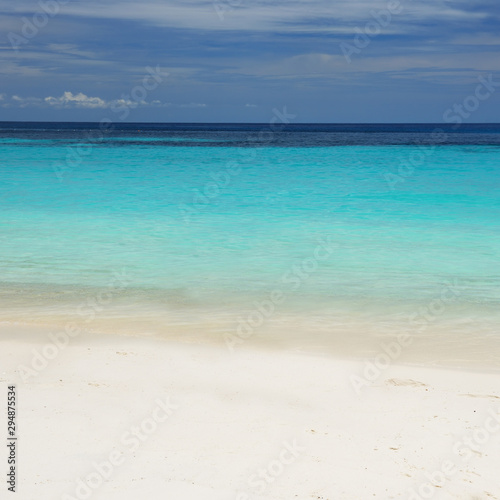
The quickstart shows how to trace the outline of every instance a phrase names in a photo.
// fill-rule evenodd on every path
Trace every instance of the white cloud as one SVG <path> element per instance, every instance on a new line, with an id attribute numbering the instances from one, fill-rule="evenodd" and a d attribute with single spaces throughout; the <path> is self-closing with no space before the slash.
<path id="1" fill-rule="evenodd" d="M 322 53 L 302 54 L 273 61 L 259 62 L 250 61 L 244 64 L 237 64 L 230 70 L 223 70 L 226 74 L 230 72 L 253 77 L 265 77 L 269 79 L 291 80 L 303 82 L 317 80 L 350 84 L 366 81 L 366 76 L 372 74 L 383 74 L 388 78 L 397 78 L 420 79 L 432 82 L 432 74 L 440 74 L 439 83 L 445 82 L 450 85 L 471 83 L 476 81 L 479 74 L 487 74 L 500 70 L 500 63 L 496 52 L 478 54 L 474 52 L 468 53 L 464 51 L 455 54 L 445 53 L 430 53 L 422 54 L 418 52 L 401 55 L 390 55 L 374 50 L 367 50 L 357 55 L 352 64 L 348 64 L 338 47 L 335 53 L 330 54 Z"/>
<path id="2" fill-rule="evenodd" d="M 84 2 L 70 2 L 64 5 L 64 13 L 68 15 L 95 18 L 136 20 L 153 25 L 177 28 L 220 30 L 244 30 L 294 32 L 350 33 L 356 25 L 369 21 L 373 11 L 387 10 L 388 0 L 289 0 L 285 3 L 278 3 L 273 0 L 149 0 L 140 3 L 135 0 L 88 0 Z M 484 12 L 472 11 L 466 2 L 457 1 L 453 2 L 430 0 L 420 0 L 416 2 L 400 1 L 404 12 L 393 16 L 397 24 L 407 22 L 441 22 L 461 20 L 471 20 L 487 16 Z M 4 11 L 18 14 L 39 10 L 34 0 L 26 0 L 22 2 L 0 2 Z M 403 33 L 407 29 L 400 28 Z"/>
<path id="3" fill-rule="evenodd" d="M 149 103 L 151 107 L 169 107 L 173 105 L 170 103 L 162 103 L 162 102 L 158 100 L 154 100 Z"/>
<path id="4" fill-rule="evenodd" d="M 29 106 L 39 106 L 43 102 L 42 99 L 34 97 L 22 98 L 14 94 L 9 101 L 6 100 L 2 107 L 11 107 L 15 106 L 18 107 L 25 108 Z"/>
<path id="5" fill-rule="evenodd" d="M 154 100 L 150 102 L 144 101 L 139 102 L 129 99 L 120 99 L 108 101 L 99 97 L 90 97 L 81 92 L 76 94 L 66 90 L 60 97 L 55 97 L 51 96 L 43 98 L 33 97 L 21 97 L 17 95 L 12 95 L 9 100 L 5 94 L 0 94 L 0 101 L 4 100 L 2 107 L 11 107 L 15 106 L 24 108 L 30 106 L 34 106 L 53 107 L 71 109 L 71 108 L 100 109 L 108 108 L 113 105 L 113 109 L 118 109 L 129 108 L 133 109 L 140 106 L 159 107 L 168 107 L 173 105 L 170 103 L 164 103 L 158 100 Z M 180 107 L 205 107 L 207 104 L 193 103 L 177 105 Z"/>
<path id="6" fill-rule="evenodd" d="M 203 103 L 195 103 L 191 102 L 193 103 L 183 104 L 179 105 L 179 107 L 188 108 L 193 108 L 206 107 L 207 105 Z"/>
<path id="7" fill-rule="evenodd" d="M 88 108 L 105 108 L 109 106 L 109 103 L 98 97 L 90 97 L 80 92 L 76 95 L 71 92 L 66 91 L 68 92 L 64 92 L 62 96 L 57 98 L 53 97 L 46 97 L 44 100 L 46 103 L 52 106 L 69 108 L 67 107 Z"/>

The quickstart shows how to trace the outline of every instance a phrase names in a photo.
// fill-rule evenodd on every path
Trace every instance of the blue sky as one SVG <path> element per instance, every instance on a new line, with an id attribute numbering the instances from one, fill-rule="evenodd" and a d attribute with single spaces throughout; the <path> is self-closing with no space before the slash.
<path id="1" fill-rule="evenodd" d="M 0 120 L 98 121 L 103 118 L 128 121 L 269 122 L 274 110 L 286 108 L 296 122 L 442 122 L 446 110 L 473 95 L 481 76 L 500 83 L 500 5 L 498 0 L 473 1 L 415 0 L 368 1 L 364 0 L 208 0 L 81 0 L 0 0 Z M 500 86 L 465 118 L 465 122 L 500 121 Z M 157 77 L 146 77 L 154 68 Z"/>

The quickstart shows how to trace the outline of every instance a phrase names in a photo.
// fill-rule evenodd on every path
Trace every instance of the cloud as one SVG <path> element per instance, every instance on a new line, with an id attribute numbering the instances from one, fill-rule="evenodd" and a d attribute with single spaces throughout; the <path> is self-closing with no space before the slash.
<path id="1" fill-rule="evenodd" d="M 149 103 L 152 107 L 168 107 L 172 106 L 172 103 L 162 103 L 162 102 L 158 100 L 154 100 Z"/>
<path id="2" fill-rule="evenodd" d="M 5 94 L 0 94 L 0 100 L 3 107 L 19 107 L 24 108 L 29 106 L 46 107 L 52 107 L 68 109 L 102 109 L 112 107 L 113 110 L 120 110 L 124 108 L 129 108 L 133 109 L 140 107 L 160 108 L 164 107 L 187 108 L 205 108 L 208 104 L 195 102 L 175 104 L 158 100 L 146 101 L 136 101 L 129 99 L 106 100 L 99 97 L 90 97 L 81 92 L 76 94 L 66 90 L 60 97 L 53 97 L 51 96 L 43 98 L 35 97 L 21 97 L 17 95 L 12 95 L 9 100 Z"/>
<path id="3" fill-rule="evenodd" d="M 188 108 L 202 108 L 207 106 L 206 104 L 202 103 L 197 103 L 191 102 L 193 103 L 184 104 L 180 104 L 179 107 Z"/>
<path id="4" fill-rule="evenodd" d="M 12 95 L 8 101 L 3 93 L 3 104 L 4 107 L 19 107 L 24 108 L 33 106 L 42 107 L 73 108 L 83 108 L 92 109 L 109 107 L 113 101 L 106 101 L 98 97 L 90 97 L 82 93 L 74 94 L 68 91 L 63 93 L 61 97 L 53 97 L 51 96 L 43 98 L 35 97 L 21 97 L 17 95 Z"/>
<path id="5" fill-rule="evenodd" d="M 47 103 L 52 106 L 60 107 L 93 108 L 105 108 L 109 106 L 109 103 L 98 97 L 90 97 L 82 93 L 81 92 L 75 95 L 71 92 L 66 91 L 68 92 L 64 92 L 62 96 L 57 98 L 53 97 L 47 97 L 43 100 Z"/>
<path id="6" fill-rule="evenodd" d="M 84 2 L 67 2 L 59 15 L 88 18 L 134 20 L 145 24 L 178 29 L 183 28 L 201 30 L 231 31 L 235 30 L 254 31 L 336 33 L 343 33 L 352 28 L 371 19 L 371 13 L 387 9 L 387 0 L 301 0 L 288 0 L 285 5 L 272 0 L 147 0 L 139 3 L 134 0 L 110 0 L 103 2 L 96 0 L 88 0 Z M 488 17 L 487 12 L 492 10 L 493 3 L 483 2 L 483 12 L 471 2 L 456 0 L 452 3 L 447 1 L 423 0 L 416 2 L 401 0 L 403 14 L 397 16 L 401 22 L 418 23 L 424 24 L 463 21 L 469 23 L 473 20 Z M 40 9 L 34 1 L 26 0 L 22 2 L 0 2 L 1 9 L 5 12 L 16 15 L 33 13 Z"/>
<path id="7" fill-rule="evenodd" d="M 6 99 L 3 104 L 3 107 L 9 108 L 10 107 L 18 107 L 25 108 L 31 106 L 39 106 L 43 102 L 42 99 L 34 97 L 22 98 L 16 95 L 13 95 L 8 102 Z"/>

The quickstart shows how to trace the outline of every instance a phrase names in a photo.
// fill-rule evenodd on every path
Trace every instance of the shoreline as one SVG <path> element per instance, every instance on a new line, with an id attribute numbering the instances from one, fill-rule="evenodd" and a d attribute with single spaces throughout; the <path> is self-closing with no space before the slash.
<path id="1" fill-rule="evenodd" d="M 394 364 L 485 372 L 500 372 L 500 335 L 493 334 L 496 322 L 488 321 L 482 329 L 478 318 L 455 322 L 437 321 L 429 322 L 418 328 L 399 321 L 374 324 L 366 318 L 342 317 L 342 321 L 332 321 L 332 316 L 309 317 L 303 314 L 289 315 L 276 315 L 264 322 L 262 326 L 247 330 L 235 321 L 234 313 L 210 317 L 186 315 L 181 322 L 177 317 L 162 325 L 156 316 L 152 318 L 122 317 L 96 317 L 90 324 L 82 321 L 81 317 L 70 316 L 44 321 L 19 319 L 15 321 L 0 318 L 0 339 L 17 337 L 15 332 L 33 331 L 33 340 L 57 345 L 58 341 L 52 337 L 62 338 L 61 342 L 70 343 L 76 338 L 91 335 L 102 336 L 153 339 L 183 345 L 207 345 L 229 354 L 249 350 L 284 352 L 299 352 L 309 355 L 341 360 L 362 361 L 377 361 L 384 365 Z"/>
<path id="2" fill-rule="evenodd" d="M 29 366 L 35 351 L 42 352 L 45 342 L 39 330 L 1 326 L 3 364 L 0 385 L 16 383 L 19 396 L 19 432 L 23 445 L 19 450 L 22 467 L 17 485 L 24 496 L 45 500 L 82 498 L 88 488 L 93 498 L 132 499 L 140 493 L 153 498 L 167 494 L 183 500 L 194 498 L 213 500 L 329 499 L 394 498 L 417 500 L 430 493 L 437 498 L 499 498 L 496 479 L 500 436 L 500 393 L 497 374 L 394 364 L 357 391 L 354 376 L 362 376 L 366 363 L 295 352 L 244 348 L 231 353 L 214 345 L 196 345 L 155 338 L 85 334 L 71 340 L 34 376 L 22 381 L 18 365 Z M 38 460 L 42 449 L 45 461 Z"/>

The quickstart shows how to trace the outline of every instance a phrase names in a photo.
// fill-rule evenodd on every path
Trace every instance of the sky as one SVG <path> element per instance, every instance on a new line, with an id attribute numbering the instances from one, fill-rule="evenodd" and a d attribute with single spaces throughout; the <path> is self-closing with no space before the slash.
<path id="1" fill-rule="evenodd" d="M 104 120 L 137 122 L 268 122 L 278 111 L 294 122 L 324 123 L 451 122 L 458 116 L 465 122 L 500 122 L 500 3 L 496 0 L 301 0 L 29 0 L 0 0 L 0 121 L 97 121 Z"/>

